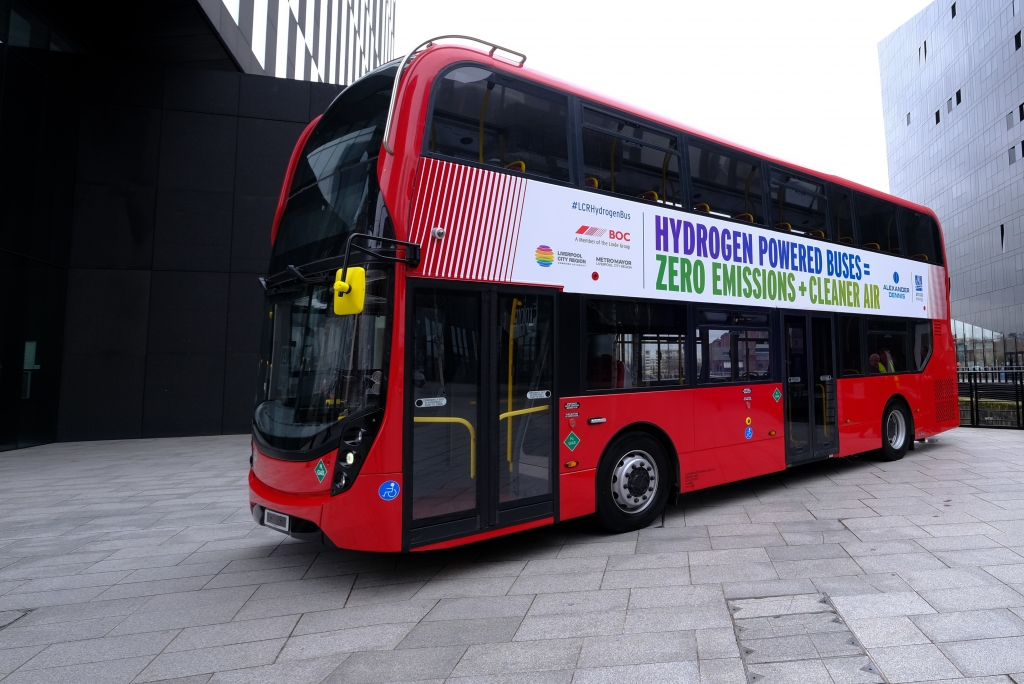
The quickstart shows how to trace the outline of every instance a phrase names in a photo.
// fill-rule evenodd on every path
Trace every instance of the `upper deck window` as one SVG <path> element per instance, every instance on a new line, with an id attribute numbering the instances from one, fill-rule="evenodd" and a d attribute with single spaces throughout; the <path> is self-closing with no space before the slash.
<path id="1" fill-rule="evenodd" d="M 770 177 L 771 181 L 771 206 L 773 226 L 777 229 L 801 235 L 824 239 L 828 237 L 827 216 L 827 200 L 823 183 L 797 176 L 783 169 L 772 169 Z"/>
<path id="2" fill-rule="evenodd" d="M 858 232 L 860 239 L 859 247 L 897 256 L 901 255 L 898 227 L 896 219 L 896 205 L 881 199 L 857 192 L 855 205 L 857 220 Z"/>
<path id="3" fill-rule="evenodd" d="M 666 133 L 588 108 L 584 108 L 583 136 L 584 186 L 636 198 L 682 207 L 682 187 L 677 139 L 675 135 Z"/>
<path id="4" fill-rule="evenodd" d="M 688 145 L 692 188 L 692 201 L 694 210 L 717 216 L 764 225 L 763 191 L 761 183 L 760 162 L 730 150 L 702 142 L 692 143 Z"/>
<path id="5" fill-rule="evenodd" d="M 833 229 L 835 236 L 835 240 L 841 244 L 853 246 L 855 242 L 853 225 L 852 192 L 845 188 L 832 184 L 830 192 L 830 209 L 833 220 Z"/>
<path id="6" fill-rule="evenodd" d="M 506 77 L 491 70 L 473 66 L 463 66 L 448 72 L 441 78 L 435 88 L 432 117 L 425 132 L 425 147 L 427 151 L 506 170 L 562 181 L 570 181 L 570 167 L 568 153 L 567 98 Z"/>
<path id="7" fill-rule="evenodd" d="M 937 224 L 931 217 L 925 214 L 901 207 L 899 211 L 905 252 L 908 257 L 934 265 L 942 265 L 942 259 L 941 238 Z"/>

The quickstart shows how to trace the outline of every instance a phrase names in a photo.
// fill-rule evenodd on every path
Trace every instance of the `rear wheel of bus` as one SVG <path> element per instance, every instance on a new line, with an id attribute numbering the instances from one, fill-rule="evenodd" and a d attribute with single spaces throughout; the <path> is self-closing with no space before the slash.
<path id="1" fill-rule="evenodd" d="M 901 459 L 906 453 L 912 439 L 913 431 L 908 409 L 905 403 L 898 399 L 893 398 L 888 402 L 883 412 L 882 425 L 882 442 L 881 459 L 887 461 L 895 461 Z"/>
<path id="2" fill-rule="evenodd" d="M 666 502 L 671 479 L 665 450 L 659 441 L 645 433 L 628 433 L 615 439 L 606 450 L 598 468 L 597 479 L 597 517 L 602 526 L 613 532 L 626 532 L 646 527 L 659 516 Z"/>

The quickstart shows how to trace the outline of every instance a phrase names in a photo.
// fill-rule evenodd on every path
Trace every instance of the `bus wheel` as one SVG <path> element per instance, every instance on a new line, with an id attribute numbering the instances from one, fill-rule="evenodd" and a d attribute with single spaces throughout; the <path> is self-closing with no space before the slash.
<path id="1" fill-rule="evenodd" d="M 891 399 L 883 410 L 882 429 L 883 438 L 882 442 L 881 459 L 887 461 L 895 461 L 903 458 L 907 451 L 911 440 L 911 423 L 906 406 L 903 402 L 897 399 Z"/>
<path id="2" fill-rule="evenodd" d="M 650 524 L 661 512 L 667 499 L 670 480 L 667 457 L 661 444 L 651 436 L 641 433 L 630 433 L 617 438 L 607 449 L 598 468 L 597 479 L 597 519 L 607 529 L 614 532 L 626 532 L 642 528 Z"/>

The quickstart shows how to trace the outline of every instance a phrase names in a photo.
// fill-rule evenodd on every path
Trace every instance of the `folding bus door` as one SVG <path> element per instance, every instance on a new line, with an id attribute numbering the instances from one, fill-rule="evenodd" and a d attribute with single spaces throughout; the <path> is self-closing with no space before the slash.
<path id="1" fill-rule="evenodd" d="M 783 317 L 784 355 L 786 455 L 789 465 L 830 457 L 839 452 L 838 440 L 834 344 L 832 332 L 833 320 L 831 316 L 785 315 Z"/>
<path id="2" fill-rule="evenodd" d="M 538 289 L 505 290 L 492 286 L 438 288 L 416 286 L 411 293 L 407 414 L 407 492 L 406 513 L 408 546 L 414 547 L 553 515 L 555 438 L 554 385 L 554 293 Z"/>

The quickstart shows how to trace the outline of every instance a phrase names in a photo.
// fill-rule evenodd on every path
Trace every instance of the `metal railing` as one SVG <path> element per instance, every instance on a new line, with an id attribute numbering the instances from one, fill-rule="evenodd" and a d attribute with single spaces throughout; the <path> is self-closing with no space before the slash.
<path id="1" fill-rule="evenodd" d="M 1024 429 L 1024 369 L 1017 367 L 1005 367 L 997 369 L 963 370 L 958 371 L 958 400 L 961 426 Z"/>

